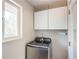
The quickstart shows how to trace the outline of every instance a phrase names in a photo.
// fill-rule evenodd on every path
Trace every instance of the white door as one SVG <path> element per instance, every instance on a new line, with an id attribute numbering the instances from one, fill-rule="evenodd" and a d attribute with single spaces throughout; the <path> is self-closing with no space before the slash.
<path id="1" fill-rule="evenodd" d="M 76 50 L 77 52 L 76 48 L 77 50 L 76 43 L 76 30 L 77 32 L 76 27 L 77 15 L 77 4 L 75 2 L 75 5 L 74 3 L 72 7 L 70 7 L 70 14 L 68 20 L 68 43 L 69 41 L 68 50 L 68 59 L 77 59 L 77 54 Z"/>
<path id="2" fill-rule="evenodd" d="M 35 12 L 34 15 L 34 29 L 48 29 L 48 10 L 44 10 L 44 11 Z"/>
<path id="3" fill-rule="evenodd" d="M 60 8 L 50 9 L 49 10 L 49 29 L 67 29 L 67 7 L 58 7 Z"/>

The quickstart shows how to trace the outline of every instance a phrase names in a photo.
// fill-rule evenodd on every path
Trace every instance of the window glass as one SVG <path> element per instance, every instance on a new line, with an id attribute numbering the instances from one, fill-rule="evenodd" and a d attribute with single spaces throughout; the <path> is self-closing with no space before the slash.
<path id="1" fill-rule="evenodd" d="M 16 26 L 18 26 L 17 22 L 18 24 L 17 19 L 17 8 L 15 6 L 11 4 L 6 2 L 5 5 L 4 18 L 5 16 L 4 27 L 4 38 L 14 37 L 18 36 L 18 27 Z"/>

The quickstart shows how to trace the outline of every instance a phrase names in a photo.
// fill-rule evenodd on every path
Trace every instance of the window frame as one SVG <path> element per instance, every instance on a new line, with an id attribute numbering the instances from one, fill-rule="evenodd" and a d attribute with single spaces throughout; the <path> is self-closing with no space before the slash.
<path id="1" fill-rule="evenodd" d="M 22 19 L 22 13 L 23 9 L 21 5 L 12 0 L 8 0 L 10 1 L 3 1 L 3 6 L 2 19 L 2 31 L 3 29 L 2 34 L 2 39 L 3 37 L 2 42 L 3 43 L 10 41 L 22 39 L 22 21 L 23 17 Z M 18 24 L 18 30 L 19 28 L 18 32 L 18 36 L 14 37 L 12 37 L 4 38 L 4 34 L 5 24 L 4 26 L 5 22 L 5 16 L 4 18 L 5 7 L 4 9 L 5 5 L 4 6 L 5 2 L 9 3 L 10 2 L 15 5 L 19 8 L 20 15 L 18 16 L 20 16 L 19 21 L 17 18 Z"/>

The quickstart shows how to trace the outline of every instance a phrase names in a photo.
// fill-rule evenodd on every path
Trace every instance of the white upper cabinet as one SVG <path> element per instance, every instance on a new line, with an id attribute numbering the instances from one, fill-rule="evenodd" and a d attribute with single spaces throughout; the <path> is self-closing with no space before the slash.
<path id="1" fill-rule="evenodd" d="M 66 0 L 68 1 L 68 5 L 71 6 L 75 4 L 77 4 L 77 0 Z"/>
<path id="2" fill-rule="evenodd" d="M 60 30 L 64 29 L 67 29 L 67 7 L 58 7 L 60 8 L 55 8 L 47 10 L 36 12 L 34 14 L 34 29 L 60 29 L 58 30 L 62 29 Z"/>
<path id="3" fill-rule="evenodd" d="M 48 29 L 48 10 L 44 10 L 44 11 L 35 12 L 34 15 L 34 29 Z"/>
<path id="4" fill-rule="evenodd" d="M 67 7 L 59 7 L 61 8 L 50 9 L 49 12 L 49 29 L 67 29 Z"/>

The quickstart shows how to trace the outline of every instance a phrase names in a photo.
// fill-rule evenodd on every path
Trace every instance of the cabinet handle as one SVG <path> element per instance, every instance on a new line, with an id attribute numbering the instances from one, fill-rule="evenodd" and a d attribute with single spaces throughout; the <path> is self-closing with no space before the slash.
<path id="1" fill-rule="evenodd" d="M 69 9 L 68 12 L 69 16 L 71 12 L 70 11 Z"/>
<path id="2" fill-rule="evenodd" d="M 69 42 L 69 46 L 71 46 L 71 42 Z"/>

